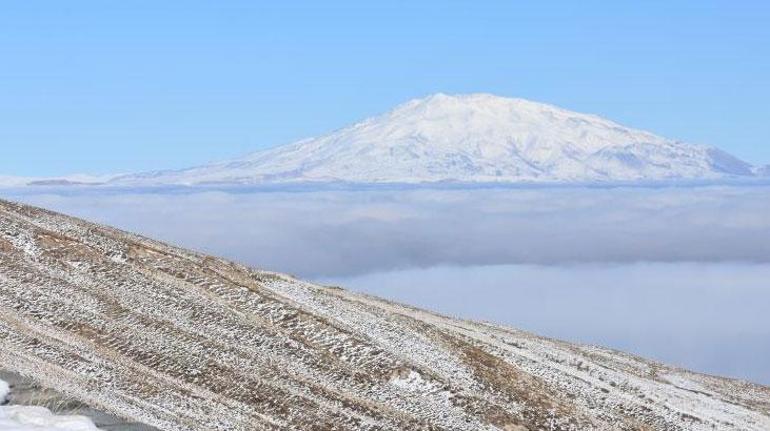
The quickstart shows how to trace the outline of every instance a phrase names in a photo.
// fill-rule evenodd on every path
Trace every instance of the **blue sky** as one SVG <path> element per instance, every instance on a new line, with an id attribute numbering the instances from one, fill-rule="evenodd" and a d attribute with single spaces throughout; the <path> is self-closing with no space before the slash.
<path id="1" fill-rule="evenodd" d="M 528 98 L 599 115 L 674 138 L 719 146 L 753 163 L 770 163 L 770 3 L 762 1 L 537 2 L 445 1 L 392 2 L 120 1 L 64 1 L 5 2 L 0 17 L 0 175 L 55 175 L 77 172 L 103 173 L 181 167 L 224 158 L 326 132 L 387 109 L 408 99 L 440 91 L 450 93 L 483 92 Z"/>

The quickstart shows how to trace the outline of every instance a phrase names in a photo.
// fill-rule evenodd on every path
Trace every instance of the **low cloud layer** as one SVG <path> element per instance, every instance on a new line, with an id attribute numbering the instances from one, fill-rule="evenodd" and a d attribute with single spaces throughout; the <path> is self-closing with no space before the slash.
<path id="1" fill-rule="evenodd" d="M 598 264 L 554 266 L 512 265 L 477 267 L 439 267 L 398 271 L 322 280 L 327 283 L 338 285 L 460 317 L 485 320 L 532 331 L 538 334 L 579 342 L 603 345 L 695 370 L 770 384 L 770 369 L 766 361 L 770 356 L 770 314 L 766 312 L 770 299 L 770 265 L 715 263 L 707 264 L 685 263 L 645 263 L 641 264 Z"/>
<path id="2" fill-rule="evenodd" d="M 494 321 L 565 339 L 606 345 L 699 370 L 770 383 L 766 360 L 770 353 L 770 321 L 765 310 L 770 299 L 770 186 L 711 186 L 664 188 L 529 188 L 461 190 L 271 191 L 140 192 L 67 189 L 54 193 L 31 189 L 5 197 L 49 208 L 260 267 L 333 283 L 460 316 Z"/>
<path id="3" fill-rule="evenodd" d="M 351 275 L 413 267 L 518 264 L 560 265 L 565 263 L 674 261 L 719 262 L 729 261 L 770 262 L 770 187 L 713 187 L 671 188 L 565 188 L 525 189 L 344 191 L 231 193 L 219 191 L 188 193 L 82 193 L 52 194 L 32 193 L 16 194 L 9 197 L 144 234 L 264 268 L 310 277 Z"/>

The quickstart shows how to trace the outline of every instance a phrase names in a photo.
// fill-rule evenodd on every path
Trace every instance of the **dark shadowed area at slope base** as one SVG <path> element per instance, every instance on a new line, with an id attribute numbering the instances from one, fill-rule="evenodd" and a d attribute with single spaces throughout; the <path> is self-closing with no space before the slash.
<path id="1" fill-rule="evenodd" d="M 99 429 L 107 431 L 159 431 L 157 428 L 144 424 L 124 419 L 85 404 L 73 398 L 51 389 L 42 387 L 32 379 L 7 370 L 0 369 L 0 379 L 8 383 L 11 389 L 8 399 L 8 405 L 39 406 L 47 408 L 58 415 L 79 415 L 89 417 Z"/>

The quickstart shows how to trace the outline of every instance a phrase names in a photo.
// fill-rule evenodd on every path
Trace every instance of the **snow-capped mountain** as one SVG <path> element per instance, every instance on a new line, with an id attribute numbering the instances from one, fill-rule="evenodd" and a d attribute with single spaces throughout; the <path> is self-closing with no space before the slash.
<path id="1" fill-rule="evenodd" d="M 452 96 L 437 94 L 407 102 L 388 112 L 326 135 L 254 153 L 237 159 L 184 170 L 155 172 L 118 177 L 115 183 L 177 184 L 344 181 L 366 183 L 477 182 L 549 182 L 696 179 L 753 176 L 752 166 L 716 148 L 685 143 L 660 137 L 648 132 L 628 128 L 596 116 L 577 113 L 546 104 L 482 94 Z"/>
<path id="2" fill-rule="evenodd" d="M 334 287 L 315 285 L 281 274 L 265 272 L 51 212 L 0 200 L 0 367 L 29 378 L 72 399 L 126 419 L 170 431 L 234 431 L 323 430 L 354 431 L 443 430 L 468 431 L 580 430 L 761 431 L 770 429 L 770 387 L 694 373 L 600 347 L 571 344 L 496 325 L 455 319 Z"/>

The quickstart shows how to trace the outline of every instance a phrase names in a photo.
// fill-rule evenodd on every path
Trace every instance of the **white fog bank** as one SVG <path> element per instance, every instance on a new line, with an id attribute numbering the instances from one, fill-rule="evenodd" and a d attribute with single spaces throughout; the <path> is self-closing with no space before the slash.
<path id="1" fill-rule="evenodd" d="M 711 186 L 705 187 L 647 188 L 513 188 L 462 190 L 315 191 L 305 192 L 258 191 L 244 192 L 221 191 L 161 193 L 79 191 L 0 193 L 1 196 L 45 207 L 264 268 L 308 277 L 341 276 L 419 267 L 517 264 L 626 263 L 641 261 L 668 262 L 770 262 L 770 186 L 737 187 Z"/>
<path id="2" fill-rule="evenodd" d="M 770 265 L 711 263 L 581 265 L 548 266 L 522 265 L 471 267 L 439 267 L 378 273 L 360 276 L 318 280 L 326 284 L 337 285 L 459 317 L 490 321 L 561 339 L 606 346 L 702 372 L 741 378 L 770 385 L 770 312 Z"/>

